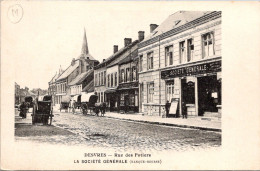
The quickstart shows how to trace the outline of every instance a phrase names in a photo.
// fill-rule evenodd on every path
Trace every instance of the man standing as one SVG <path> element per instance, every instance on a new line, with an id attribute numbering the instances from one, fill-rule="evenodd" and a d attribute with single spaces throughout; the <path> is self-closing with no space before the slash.
<path id="1" fill-rule="evenodd" d="M 171 104 L 170 104 L 168 100 L 167 101 L 165 105 L 166 114 L 166 118 L 170 117 L 169 116 L 169 112 Z"/>

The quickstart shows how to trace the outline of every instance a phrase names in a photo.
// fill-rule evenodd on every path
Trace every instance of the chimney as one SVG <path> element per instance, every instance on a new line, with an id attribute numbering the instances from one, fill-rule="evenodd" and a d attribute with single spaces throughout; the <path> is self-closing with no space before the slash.
<path id="1" fill-rule="evenodd" d="M 114 45 L 113 47 L 114 51 L 115 54 L 118 50 L 118 45 Z"/>
<path id="2" fill-rule="evenodd" d="M 139 31 L 138 34 L 138 39 L 140 43 L 144 38 L 144 33 L 146 32 L 143 31 Z"/>
<path id="3" fill-rule="evenodd" d="M 132 43 L 132 39 L 130 38 L 125 38 L 124 41 L 124 45 L 125 47 Z"/>
<path id="4" fill-rule="evenodd" d="M 75 58 L 73 58 L 71 63 L 72 67 L 75 63 Z"/>
<path id="5" fill-rule="evenodd" d="M 150 24 L 150 33 L 151 33 L 159 26 L 157 24 Z"/>

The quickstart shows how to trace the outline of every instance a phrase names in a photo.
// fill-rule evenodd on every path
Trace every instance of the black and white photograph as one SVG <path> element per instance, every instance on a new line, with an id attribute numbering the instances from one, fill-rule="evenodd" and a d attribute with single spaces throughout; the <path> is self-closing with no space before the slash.
<path id="1" fill-rule="evenodd" d="M 260 169 L 258 150 L 260 146 L 259 126 L 259 98 L 259 53 L 259 10 L 259 3 L 255 2 L 198 2 L 150 1 L 34 1 L 1 1 L 1 131 L 2 170 L 27 170 L 62 169 L 107 170 L 150 169 L 154 170 L 211 169 Z M 252 36 L 255 42 L 253 46 L 244 47 L 245 35 Z M 245 25 L 235 23 L 243 21 L 250 25 L 251 32 L 240 35 Z M 252 55 L 248 55 L 242 50 L 249 48 Z M 235 17 L 240 21 L 232 21 Z M 244 12 L 239 12 L 244 6 Z M 244 61 L 251 62 L 247 65 Z M 234 40 L 234 44 L 228 43 Z M 255 83 L 249 81 L 254 79 Z"/>

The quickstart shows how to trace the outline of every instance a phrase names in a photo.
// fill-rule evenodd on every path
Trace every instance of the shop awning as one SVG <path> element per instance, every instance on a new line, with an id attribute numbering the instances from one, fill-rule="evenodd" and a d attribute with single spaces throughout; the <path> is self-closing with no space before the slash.
<path id="1" fill-rule="evenodd" d="M 94 92 L 90 92 L 92 93 L 85 93 L 81 95 L 81 102 L 89 102 L 89 99 L 91 95 L 94 95 Z"/>
<path id="2" fill-rule="evenodd" d="M 78 96 L 80 95 L 75 95 L 72 97 L 72 101 L 73 100 L 77 101 L 78 100 Z"/>
<path id="3" fill-rule="evenodd" d="M 64 96 L 62 96 L 61 102 L 69 102 L 71 99 L 72 98 L 68 95 Z"/>
<path id="4" fill-rule="evenodd" d="M 106 93 L 116 93 L 116 89 L 109 89 L 104 92 Z"/>

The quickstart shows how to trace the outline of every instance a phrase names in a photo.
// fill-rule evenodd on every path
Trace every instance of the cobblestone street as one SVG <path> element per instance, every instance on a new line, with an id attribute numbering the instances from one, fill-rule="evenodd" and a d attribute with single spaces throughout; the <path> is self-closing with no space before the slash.
<path id="1" fill-rule="evenodd" d="M 57 135 L 45 138 L 45 136 L 34 138 L 36 141 L 47 142 L 55 144 L 60 143 L 70 145 L 85 145 L 94 147 L 113 148 L 119 151 L 132 150 L 146 151 L 161 150 L 175 150 L 179 151 L 190 150 L 194 150 L 202 148 L 217 147 L 221 145 L 221 134 L 213 132 L 200 130 L 179 128 L 175 127 L 170 127 L 145 123 L 138 123 L 103 117 L 98 117 L 90 115 L 83 115 L 79 113 L 74 114 L 61 112 L 62 113 L 56 113 L 53 121 L 53 125 L 57 126 L 76 134 L 76 135 L 59 136 Z"/>

